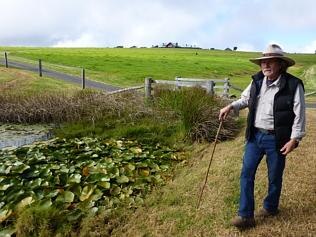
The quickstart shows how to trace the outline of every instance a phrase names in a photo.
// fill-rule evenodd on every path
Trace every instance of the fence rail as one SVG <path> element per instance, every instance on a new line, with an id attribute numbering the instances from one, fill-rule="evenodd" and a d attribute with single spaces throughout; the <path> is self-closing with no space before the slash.
<path id="1" fill-rule="evenodd" d="M 176 77 L 174 81 L 170 80 L 155 80 L 150 77 L 146 78 L 145 79 L 145 97 L 149 98 L 152 97 L 152 93 L 151 93 L 154 85 L 157 84 L 171 85 L 174 89 L 178 89 L 182 87 L 201 87 L 205 89 L 206 89 L 207 93 L 211 95 L 215 95 L 215 89 L 222 89 L 222 91 L 221 96 L 225 97 L 229 97 L 229 93 L 231 85 L 229 81 L 229 78 L 219 79 L 210 79 L 190 78 L 186 78 Z M 218 85 L 218 84 L 222 84 L 223 85 Z"/>

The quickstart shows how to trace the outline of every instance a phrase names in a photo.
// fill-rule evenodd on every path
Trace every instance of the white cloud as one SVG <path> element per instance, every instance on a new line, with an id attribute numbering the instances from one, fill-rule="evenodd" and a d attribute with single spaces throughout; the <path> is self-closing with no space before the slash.
<path id="1" fill-rule="evenodd" d="M 300 50 L 299 51 L 299 52 L 306 53 L 316 53 L 316 40 L 314 40 L 314 41 L 305 46 Z"/>
<path id="2" fill-rule="evenodd" d="M 158 0 L 154 1 L 140 0 L 129 1 L 125 0 L 23 0 L 1 0 L 0 7 L 2 11 L 0 15 L 0 45 L 20 45 L 78 47 L 82 46 L 86 47 L 93 46 L 99 47 L 120 45 L 129 46 L 149 46 L 166 42 L 178 42 L 182 44 L 194 44 L 206 48 L 214 47 L 216 48 L 237 47 L 242 50 L 255 50 L 262 51 L 266 46 L 273 39 L 292 51 L 300 50 L 309 51 L 314 47 L 314 43 L 308 43 L 309 47 L 303 45 L 307 42 L 316 42 L 316 13 L 315 15 L 316 4 L 315 0 L 289 0 L 285 2 L 281 0 L 214 0 L 210 1 L 204 0 L 187 1 L 177 0 Z"/>
<path id="3" fill-rule="evenodd" d="M 78 37 L 80 38 L 72 39 L 67 39 L 59 41 L 55 44 L 51 46 L 55 47 L 95 47 L 100 46 L 98 42 L 94 39 L 93 35 L 88 34 L 84 34 L 80 36 Z"/>

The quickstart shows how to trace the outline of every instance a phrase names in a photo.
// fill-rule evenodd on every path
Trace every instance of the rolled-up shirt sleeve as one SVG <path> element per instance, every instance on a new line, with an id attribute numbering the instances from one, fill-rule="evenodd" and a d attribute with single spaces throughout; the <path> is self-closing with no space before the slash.
<path id="1" fill-rule="evenodd" d="M 301 140 L 305 135 L 306 113 L 305 115 L 305 100 L 303 87 L 300 83 L 297 87 L 294 97 L 293 111 L 295 115 L 295 116 L 292 128 L 291 139 Z"/>
<path id="2" fill-rule="evenodd" d="M 231 103 L 232 108 L 233 106 L 234 111 L 238 113 L 240 109 L 241 110 L 247 107 L 248 107 L 248 103 L 250 95 L 251 82 L 247 87 L 242 93 L 240 99 L 237 100 Z"/>

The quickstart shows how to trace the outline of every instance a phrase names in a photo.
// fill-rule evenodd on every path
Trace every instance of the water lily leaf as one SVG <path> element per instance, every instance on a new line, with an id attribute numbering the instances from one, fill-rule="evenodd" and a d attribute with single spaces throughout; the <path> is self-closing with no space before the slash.
<path id="1" fill-rule="evenodd" d="M 49 187 L 50 183 L 47 181 L 43 181 L 45 182 L 42 182 L 41 186 L 44 187 Z"/>
<path id="2" fill-rule="evenodd" d="M 0 223 L 2 223 L 4 221 L 12 214 L 12 210 L 8 209 L 1 209 L 0 212 Z"/>
<path id="3" fill-rule="evenodd" d="M 82 171 L 82 175 L 86 177 L 89 176 L 89 166 L 88 168 L 87 166 L 83 168 Z"/>
<path id="4" fill-rule="evenodd" d="M 99 189 L 95 189 L 93 194 L 90 198 L 91 200 L 96 201 L 102 198 L 103 194 L 103 192 Z"/>
<path id="5" fill-rule="evenodd" d="M 69 191 L 72 191 L 76 196 L 80 196 L 82 191 L 82 186 L 81 188 L 80 184 L 73 184 L 73 185 L 69 187 Z"/>
<path id="6" fill-rule="evenodd" d="M 59 181 L 59 184 L 63 186 L 67 185 L 68 177 L 69 176 L 65 173 L 62 173 L 58 175 L 60 183 Z"/>
<path id="7" fill-rule="evenodd" d="M 69 183 L 80 183 L 81 181 L 81 177 L 83 177 L 79 174 L 74 174 L 70 175 L 70 176 L 68 180 Z"/>
<path id="8" fill-rule="evenodd" d="M 89 198 L 93 192 L 95 188 L 95 186 L 89 185 L 87 186 L 85 186 L 82 190 L 80 197 L 79 196 L 80 201 L 84 201 L 88 199 L 89 199 Z"/>
<path id="9" fill-rule="evenodd" d="M 17 205 L 17 209 L 20 210 L 24 208 L 24 207 L 29 205 L 34 202 L 34 201 L 33 197 L 29 196 L 30 197 L 27 197 L 21 200 Z"/>
<path id="10" fill-rule="evenodd" d="M 26 196 L 31 196 L 35 193 L 31 191 L 27 193 L 24 193 L 26 192 L 22 189 L 18 189 L 14 188 L 12 189 L 8 192 L 6 192 L 6 201 L 9 202 L 16 202 L 14 201 L 19 200 L 22 198 L 22 194 L 24 198 Z"/>
<path id="11" fill-rule="evenodd" d="M 144 162 L 139 162 L 136 164 L 138 168 L 139 166 L 140 168 L 143 167 L 148 167 L 148 164 Z"/>
<path id="12" fill-rule="evenodd" d="M 121 192 L 121 188 L 117 186 L 111 189 L 111 194 L 115 196 L 119 194 Z"/>
<path id="13" fill-rule="evenodd" d="M 124 167 L 129 171 L 131 171 L 135 170 L 135 166 L 134 165 L 129 163 L 130 164 L 128 164 Z"/>
<path id="14" fill-rule="evenodd" d="M 91 174 L 88 179 L 89 182 L 96 182 L 100 181 L 104 182 L 106 181 L 110 181 L 110 177 L 108 175 L 100 173 L 94 173 L 96 174 Z"/>
<path id="15" fill-rule="evenodd" d="M 73 193 L 69 191 L 66 191 L 63 193 L 64 197 L 64 201 L 68 203 L 70 203 L 74 201 L 74 197 L 75 197 L 74 193 Z"/>
<path id="16" fill-rule="evenodd" d="M 8 188 L 14 185 L 13 183 L 10 183 L 6 184 L 0 184 L 0 190 L 3 191 L 7 190 Z"/>
<path id="17" fill-rule="evenodd" d="M 60 193 L 56 199 L 55 201 L 58 202 L 69 203 L 73 202 L 75 196 L 72 192 L 68 191 L 63 191 L 65 192 Z"/>
<path id="18" fill-rule="evenodd" d="M 116 178 L 117 183 L 121 184 L 124 183 L 128 183 L 129 182 L 129 178 L 127 176 L 123 175 Z"/>
<path id="19" fill-rule="evenodd" d="M 35 191 L 36 197 L 37 200 L 42 200 L 45 196 L 46 194 L 43 189 L 39 189 L 39 187 L 36 191 L 35 189 L 36 193 Z"/>
<path id="20" fill-rule="evenodd" d="M 26 170 L 30 168 L 30 166 L 22 163 L 21 163 L 17 165 L 12 168 L 12 172 L 21 174 Z"/>
<path id="21" fill-rule="evenodd" d="M 69 168 L 68 168 L 64 166 L 62 168 L 61 166 L 60 172 L 67 173 L 69 173 Z"/>
<path id="22" fill-rule="evenodd" d="M 33 189 L 38 187 L 41 186 L 42 180 L 41 178 L 38 178 L 29 182 L 29 186 Z"/>
<path id="23" fill-rule="evenodd" d="M 140 174 L 138 175 L 145 176 L 146 177 L 150 175 L 150 170 L 147 168 L 141 168 L 143 169 L 139 169 L 138 173 Z"/>
<path id="24" fill-rule="evenodd" d="M 46 197 L 51 198 L 56 197 L 60 191 L 61 190 L 58 189 L 54 190 L 47 194 Z"/>
<path id="25" fill-rule="evenodd" d="M 45 168 L 41 170 L 40 175 L 42 177 L 52 176 L 52 173 L 49 168 Z"/>
<path id="26" fill-rule="evenodd" d="M 2 165 L 0 167 L 0 174 L 9 174 L 11 170 L 12 166 L 8 166 Z"/>
<path id="27" fill-rule="evenodd" d="M 142 149 L 138 147 L 133 147 L 129 149 L 131 150 L 130 151 L 135 154 L 139 154 L 142 153 Z"/>
<path id="28" fill-rule="evenodd" d="M 0 236 L 3 237 L 10 237 L 14 235 L 16 231 L 17 230 L 13 227 L 9 228 L 8 228 L 0 230 Z"/>
<path id="29" fill-rule="evenodd" d="M 154 163 L 155 164 L 151 164 L 150 167 L 152 172 L 155 172 L 160 171 L 160 167 L 156 164 Z"/>
<path id="30" fill-rule="evenodd" d="M 57 164 L 51 164 L 49 168 L 52 170 L 59 170 L 60 168 L 61 167 Z"/>
<path id="31" fill-rule="evenodd" d="M 124 141 L 118 140 L 116 141 L 116 145 L 118 148 L 122 148 L 123 142 Z"/>
<path id="32" fill-rule="evenodd" d="M 116 167 L 112 167 L 114 168 L 110 167 L 109 170 L 109 174 L 111 179 L 112 178 L 119 176 L 120 173 L 118 168 Z"/>
<path id="33" fill-rule="evenodd" d="M 103 187 L 105 189 L 110 189 L 111 185 L 111 183 L 110 182 L 106 182 L 105 180 L 105 182 L 101 181 L 102 182 L 98 182 L 97 185 Z"/>
<path id="34" fill-rule="evenodd" d="M 42 200 L 39 204 L 40 206 L 44 208 L 48 208 L 48 207 L 52 206 L 52 202 L 51 199 L 44 199 L 46 200 Z"/>
<path id="35" fill-rule="evenodd" d="M 161 170 L 166 171 L 170 168 L 169 167 L 168 165 L 162 165 L 160 166 Z"/>

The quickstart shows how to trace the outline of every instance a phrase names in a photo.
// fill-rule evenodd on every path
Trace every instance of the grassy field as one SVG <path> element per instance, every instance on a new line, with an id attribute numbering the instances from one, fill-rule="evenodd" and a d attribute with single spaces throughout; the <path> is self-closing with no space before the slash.
<path id="1" fill-rule="evenodd" d="M 249 58 L 260 56 L 260 53 L 231 51 L 207 50 L 179 49 L 158 49 L 154 48 L 138 49 L 89 48 L 72 49 L 68 48 L 46 48 L 0 47 L 1 52 L 7 51 L 9 59 L 16 56 L 34 60 L 43 59 L 43 64 L 48 63 L 74 67 L 73 72 L 80 75 L 79 67 L 84 67 L 87 71 L 87 76 L 93 79 L 120 86 L 130 86 L 142 84 L 145 77 L 152 77 L 155 79 L 166 79 L 173 80 L 176 76 L 200 78 L 222 78 L 229 77 L 234 85 L 244 88 L 250 81 L 250 75 L 255 73 L 258 69 L 257 66 L 249 62 Z M 290 68 L 290 72 L 297 76 L 304 78 L 310 75 L 315 78 L 315 70 L 308 71 L 316 62 L 316 55 L 310 54 L 293 54 L 289 56 L 294 58 L 297 63 L 294 67 Z M 307 89 L 313 89 L 314 83 L 307 84 Z"/>

